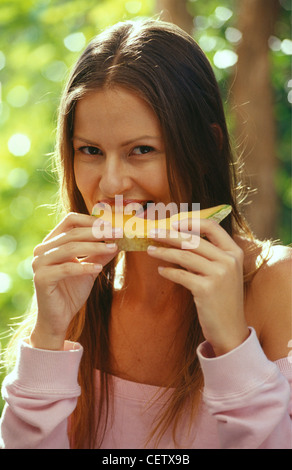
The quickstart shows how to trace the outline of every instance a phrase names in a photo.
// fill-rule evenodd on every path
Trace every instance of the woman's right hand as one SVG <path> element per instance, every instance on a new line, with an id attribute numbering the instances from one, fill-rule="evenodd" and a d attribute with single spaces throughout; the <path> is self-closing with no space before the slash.
<path id="1" fill-rule="evenodd" d="M 69 213 L 34 251 L 34 258 L 32 263 L 38 311 L 36 323 L 30 337 L 30 342 L 33 347 L 44 349 L 62 350 L 67 329 L 72 319 L 87 300 L 95 280 L 104 266 L 112 260 L 118 251 L 117 245 L 113 243 L 103 243 L 105 235 L 97 241 L 96 218 L 89 215 L 74 213 Z M 120 237 L 120 233 L 116 232 L 109 238 Z"/>

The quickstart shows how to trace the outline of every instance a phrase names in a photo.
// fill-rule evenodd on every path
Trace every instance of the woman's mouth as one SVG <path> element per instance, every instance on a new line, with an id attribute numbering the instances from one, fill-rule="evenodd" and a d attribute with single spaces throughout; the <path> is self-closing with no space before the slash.
<path id="1" fill-rule="evenodd" d="M 121 196 L 116 196 L 115 199 L 116 200 L 110 199 L 98 201 L 93 208 L 92 214 L 97 214 L 97 212 L 107 210 L 105 211 L 110 211 L 113 213 L 124 213 L 125 215 L 129 215 L 136 216 L 141 218 L 145 218 L 149 205 L 154 203 L 152 200 L 143 200 L 125 199 Z"/>

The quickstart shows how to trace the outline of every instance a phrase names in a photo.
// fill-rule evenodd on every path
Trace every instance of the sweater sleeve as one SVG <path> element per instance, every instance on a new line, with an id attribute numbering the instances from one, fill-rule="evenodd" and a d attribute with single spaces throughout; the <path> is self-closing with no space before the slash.
<path id="1" fill-rule="evenodd" d="M 244 343 L 226 354 L 216 357 L 210 344 L 204 341 L 198 348 L 198 356 L 203 371 L 204 381 L 203 399 L 209 411 L 217 421 L 219 441 L 222 449 L 292 449 L 292 399 L 291 395 L 292 383 L 292 364 L 288 357 L 275 362 L 268 360 L 263 351 L 253 328 L 250 328 L 250 334 Z"/>
<path id="2" fill-rule="evenodd" d="M 80 394 L 80 389 L 77 380 L 79 366 L 83 351 L 82 346 L 77 343 L 65 342 L 64 351 L 51 351 L 32 348 L 26 341 L 22 340 L 14 369 L 4 380 L 2 386 L 2 393 L 5 403 L 0 423 L 0 449 L 69 449 L 69 441 L 67 431 L 68 418 L 76 407 L 77 399 Z"/>

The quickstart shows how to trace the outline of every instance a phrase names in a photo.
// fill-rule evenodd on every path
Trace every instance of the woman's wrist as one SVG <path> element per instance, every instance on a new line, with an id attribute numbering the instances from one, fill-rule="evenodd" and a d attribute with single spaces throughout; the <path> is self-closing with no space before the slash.
<path id="1" fill-rule="evenodd" d="M 231 335 L 223 341 L 217 344 L 213 343 L 211 343 L 214 353 L 216 357 L 219 356 L 226 354 L 236 348 L 246 340 L 250 334 L 250 330 L 249 330 L 248 325 L 239 332 L 239 330 L 236 335 Z"/>
<path id="2" fill-rule="evenodd" d="M 41 331 L 41 328 L 35 327 L 32 331 L 29 339 L 30 345 L 34 348 L 40 349 L 60 351 L 64 350 L 64 343 L 65 339 L 63 335 L 62 336 L 50 334 L 46 332 Z"/>

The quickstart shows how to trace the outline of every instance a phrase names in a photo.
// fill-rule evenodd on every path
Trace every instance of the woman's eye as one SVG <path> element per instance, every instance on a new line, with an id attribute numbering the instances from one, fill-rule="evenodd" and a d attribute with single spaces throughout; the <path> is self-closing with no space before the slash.
<path id="1" fill-rule="evenodd" d="M 151 152 L 154 151 L 154 148 L 150 146 L 139 146 L 134 148 L 132 153 L 136 155 L 143 155 Z"/>
<path id="2" fill-rule="evenodd" d="M 87 155 L 100 155 L 101 153 L 100 149 L 96 147 L 90 146 L 83 146 L 78 149 L 79 151 Z"/>

